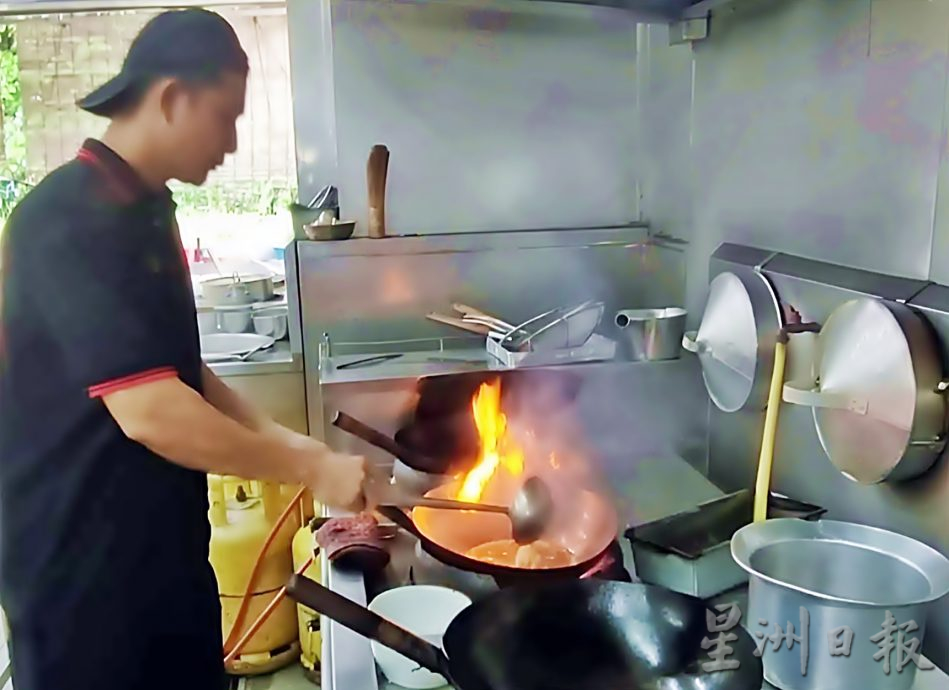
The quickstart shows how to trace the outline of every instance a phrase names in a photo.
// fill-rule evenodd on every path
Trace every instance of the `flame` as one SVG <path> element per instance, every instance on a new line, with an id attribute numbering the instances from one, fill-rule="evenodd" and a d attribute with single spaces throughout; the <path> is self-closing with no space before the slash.
<path id="1" fill-rule="evenodd" d="M 482 384 L 472 401 L 473 415 L 480 442 L 479 462 L 468 473 L 463 480 L 458 495 L 459 500 L 474 503 L 479 501 L 489 484 L 500 468 L 513 476 L 518 476 L 524 473 L 524 452 L 520 445 L 508 434 L 507 419 L 501 410 L 501 383 L 499 378 L 491 382 Z"/>

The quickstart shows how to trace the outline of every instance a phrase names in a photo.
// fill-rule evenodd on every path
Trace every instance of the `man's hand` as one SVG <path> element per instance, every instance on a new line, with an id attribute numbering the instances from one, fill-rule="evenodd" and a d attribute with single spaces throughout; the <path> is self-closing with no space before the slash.
<path id="1" fill-rule="evenodd" d="M 317 500 L 322 503 L 346 509 L 352 512 L 359 512 L 367 507 L 366 479 L 367 479 L 365 457 L 334 452 L 324 447 L 322 460 L 319 464 L 315 485 L 309 486 Z"/>

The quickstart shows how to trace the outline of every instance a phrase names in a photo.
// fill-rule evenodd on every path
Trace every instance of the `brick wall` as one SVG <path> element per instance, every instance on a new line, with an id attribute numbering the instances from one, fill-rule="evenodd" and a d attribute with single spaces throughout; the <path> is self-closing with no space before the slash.
<path id="1" fill-rule="evenodd" d="M 41 176 L 72 157 L 84 138 L 100 134 L 104 126 L 103 120 L 75 108 L 77 99 L 115 74 L 119 69 L 128 46 L 139 29 L 155 13 L 151 11 L 28 17 L 17 20 L 20 76 L 23 96 L 28 165 L 31 174 Z M 249 57 L 251 68 L 245 114 L 238 124 L 238 152 L 213 174 L 211 181 L 237 184 L 259 180 L 285 184 L 295 182 L 295 170 L 287 24 L 286 11 L 281 9 L 242 7 L 219 10 L 233 25 Z"/>

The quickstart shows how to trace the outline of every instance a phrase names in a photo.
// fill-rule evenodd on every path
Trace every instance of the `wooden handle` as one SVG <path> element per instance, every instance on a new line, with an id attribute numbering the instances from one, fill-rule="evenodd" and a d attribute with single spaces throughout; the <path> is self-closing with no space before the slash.
<path id="1" fill-rule="evenodd" d="M 385 451 L 413 468 L 423 470 L 434 465 L 431 459 L 416 453 L 398 443 L 394 439 L 342 412 L 338 411 L 332 422 L 334 426 L 354 435 L 372 445 Z"/>
<path id="2" fill-rule="evenodd" d="M 370 238 L 382 238 L 386 236 L 385 215 L 385 195 L 389 154 L 388 149 L 382 145 L 375 145 L 371 150 L 367 165 L 367 182 L 368 190 L 369 222 L 368 233 Z"/>
<path id="3" fill-rule="evenodd" d="M 492 325 L 496 328 L 504 329 L 509 331 L 515 327 L 504 320 L 493 315 L 478 309 L 462 303 L 453 303 L 451 308 L 455 311 L 465 316 L 483 320 L 490 325 Z"/>
<path id="4" fill-rule="evenodd" d="M 294 574 L 286 586 L 286 592 L 292 599 L 365 637 L 376 641 L 402 654 L 428 670 L 451 678 L 448 659 L 440 649 L 345 597 L 304 576 Z"/>
<path id="5" fill-rule="evenodd" d="M 491 328 L 485 325 L 465 321 L 457 318 L 444 315 L 437 313 L 429 313 L 425 317 L 430 320 L 481 335 L 487 335 L 491 332 Z"/>

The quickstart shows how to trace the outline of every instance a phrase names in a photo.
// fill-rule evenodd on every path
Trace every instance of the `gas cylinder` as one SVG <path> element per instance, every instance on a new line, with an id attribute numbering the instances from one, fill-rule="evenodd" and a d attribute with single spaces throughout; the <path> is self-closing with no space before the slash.
<path id="1" fill-rule="evenodd" d="M 320 684 L 320 660 L 321 648 L 320 615 L 307 607 L 297 604 L 298 631 L 301 650 L 300 660 L 307 677 L 316 684 Z M 297 531 L 292 544 L 294 569 L 298 573 L 309 558 L 314 560 L 303 572 L 303 575 L 318 582 L 321 582 L 322 556 L 314 558 L 316 543 L 312 522 L 307 523 Z"/>
<path id="2" fill-rule="evenodd" d="M 210 547 L 210 561 L 217 579 L 222 610 L 222 630 L 226 639 L 238 614 L 242 598 L 259 553 L 267 537 L 289 500 L 283 488 L 276 484 L 209 475 L 209 518 L 212 528 Z M 286 597 L 228 666 L 227 671 L 235 675 L 254 675 L 271 672 L 292 663 L 300 654 L 294 602 Z M 301 523 L 299 510 L 295 510 L 282 526 L 265 554 L 246 614 L 240 627 L 239 639 L 254 622 L 292 575 L 292 539 Z"/>

